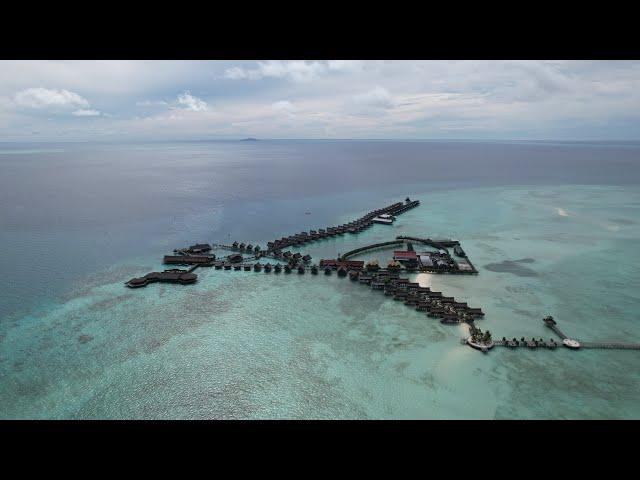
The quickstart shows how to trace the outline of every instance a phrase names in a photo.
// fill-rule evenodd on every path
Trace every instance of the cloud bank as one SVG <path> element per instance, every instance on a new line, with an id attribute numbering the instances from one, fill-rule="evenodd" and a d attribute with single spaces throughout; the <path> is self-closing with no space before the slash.
<path id="1" fill-rule="evenodd" d="M 640 140 L 640 61 L 440 61 L 276 60 L 272 61 L 4 61 L 0 85 L 0 140 L 84 140 L 112 138 L 119 140 L 213 139 L 251 137 L 276 138 L 537 139 L 605 140 L 610 139 Z"/>

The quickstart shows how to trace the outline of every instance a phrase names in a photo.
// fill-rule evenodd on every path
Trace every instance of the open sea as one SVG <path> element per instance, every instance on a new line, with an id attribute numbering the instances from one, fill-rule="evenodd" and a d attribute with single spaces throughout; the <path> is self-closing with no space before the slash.
<path id="1" fill-rule="evenodd" d="M 337 276 L 240 272 L 200 268 L 196 285 L 153 284 L 136 291 L 123 286 L 128 279 L 163 269 L 162 256 L 192 243 L 244 241 L 264 245 L 271 239 L 352 220 L 366 212 L 411 197 L 422 205 L 400 216 L 392 226 L 376 225 L 358 235 L 345 235 L 301 247 L 316 262 L 352 248 L 405 235 L 458 239 L 480 274 L 476 276 L 414 274 L 409 277 L 484 310 L 486 316 L 476 324 L 496 337 L 553 337 L 540 319 L 552 314 L 567 335 L 586 341 L 640 342 L 640 143 L 464 142 L 426 141 L 277 141 L 126 144 L 0 144 L 0 418 L 101 419 L 636 419 L 640 418 L 640 351 L 494 349 L 486 355 L 460 344 L 467 326 L 446 326 L 367 287 Z M 359 258 L 389 261 L 392 250 L 379 250 Z"/>

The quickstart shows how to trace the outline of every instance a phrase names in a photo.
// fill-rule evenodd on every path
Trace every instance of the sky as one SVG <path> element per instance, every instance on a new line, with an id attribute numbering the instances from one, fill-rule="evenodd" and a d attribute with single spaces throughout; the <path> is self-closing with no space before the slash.
<path id="1" fill-rule="evenodd" d="M 378 61 L 262 60 L 244 61 L 0 61 L 0 141 L 154 141 L 239 139 L 244 137 L 290 139 L 416 139 L 595 140 L 640 140 L 640 61 Z"/>

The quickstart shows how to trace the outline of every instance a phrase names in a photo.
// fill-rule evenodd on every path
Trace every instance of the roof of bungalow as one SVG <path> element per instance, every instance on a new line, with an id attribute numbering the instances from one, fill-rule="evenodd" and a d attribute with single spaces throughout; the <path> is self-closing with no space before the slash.
<path id="1" fill-rule="evenodd" d="M 416 259 L 417 261 L 417 255 L 415 251 L 394 251 L 393 259 Z"/>

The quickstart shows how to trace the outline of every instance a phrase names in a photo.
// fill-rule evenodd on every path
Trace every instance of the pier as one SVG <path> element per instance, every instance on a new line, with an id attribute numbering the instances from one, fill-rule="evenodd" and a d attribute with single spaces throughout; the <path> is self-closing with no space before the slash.
<path id="1" fill-rule="evenodd" d="M 500 340 L 491 339 L 491 335 L 487 332 L 488 338 L 484 349 L 478 348 L 478 345 L 471 345 L 470 338 L 461 339 L 461 343 L 480 349 L 484 352 L 495 346 L 500 347 L 506 347 L 512 349 L 521 348 L 554 350 L 561 346 L 573 351 L 584 349 L 606 349 L 629 350 L 640 350 L 640 343 L 608 342 L 586 342 L 571 338 L 566 335 L 558 328 L 557 323 L 551 316 L 543 317 L 543 323 L 557 335 L 560 341 L 552 339 L 546 341 L 541 338 L 540 339 L 532 338 L 528 340 L 523 336 L 519 340 L 515 338 L 509 340 L 504 337 Z"/>

